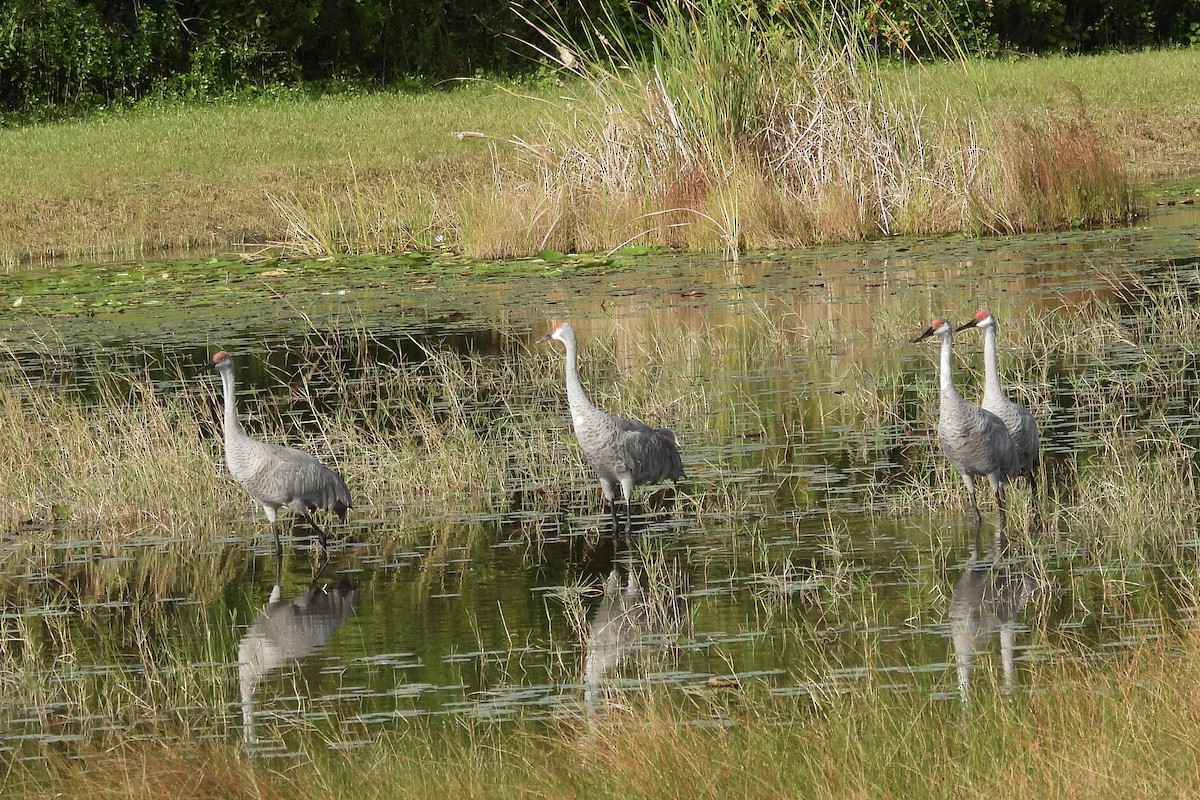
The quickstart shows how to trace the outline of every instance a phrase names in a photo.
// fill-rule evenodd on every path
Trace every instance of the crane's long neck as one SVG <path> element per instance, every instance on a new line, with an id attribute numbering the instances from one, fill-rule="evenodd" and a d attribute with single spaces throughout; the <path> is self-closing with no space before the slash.
<path id="1" fill-rule="evenodd" d="M 953 381 L 952 366 L 952 337 L 949 332 L 941 336 L 941 344 L 939 378 L 940 397 L 943 401 L 958 397 Z"/>
<path id="2" fill-rule="evenodd" d="M 232 369 L 221 370 L 221 375 L 223 387 L 224 407 L 224 431 L 226 443 L 245 436 L 237 415 L 234 375 Z"/>
<path id="3" fill-rule="evenodd" d="M 566 385 L 569 405 L 573 413 L 590 409 L 592 405 L 583 387 L 579 377 L 577 362 L 577 346 L 573 335 L 563 339 L 566 350 Z"/>
<path id="4" fill-rule="evenodd" d="M 1000 384 L 996 344 L 996 328 L 988 325 L 984 330 L 985 395 L 992 395 L 1000 392 Z"/>

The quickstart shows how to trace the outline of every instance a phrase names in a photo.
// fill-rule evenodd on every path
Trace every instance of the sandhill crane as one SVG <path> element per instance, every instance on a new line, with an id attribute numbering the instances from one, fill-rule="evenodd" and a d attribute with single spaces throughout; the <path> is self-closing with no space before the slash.
<path id="1" fill-rule="evenodd" d="M 597 472 L 604 496 L 612 506 L 612 527 L 614 536 L 618 535 L 618 526 L 615 487 L 620 485 L 626 506 L 625 533 L 631 530 L 630 504 L 636 486 L 661 482 L 665 480 L 677 481 L 685 476 L 674 433 L 667 429 L 652 428 L 642 423 L 610 415 L 596 408 L 589 399 L 580 381 L 577 366 L 577 346 L 574 332 L 566 321 L 557 323 L 550 333 L 538 339 L 537 344 L 554 338 L 563 343 L 566 351 L 566 389 L 574 431 L 585 458 Z"/>
<path id="2" fill-rule="evenodd" d="M 997 415 L 1005 424 L 1012 438 L 1016 452 L 1016 476 L 1024 476 L 1028 478 L 1035 510 L 1037 502 L 1037 473 L 1040 463 L 1040 440 L 1036 421 L 1028 409 L 1010 400 L 1005 394 L 1000 384 L 996 345 L 996 319 L 987 309 L 980 309 L 971 320 L 958 327 L 958 331 L 974 327 L 984 331 L 984 349 L 985 383 L 981 407 Z"/>
<path id="3" fill-rule="evenodd" d="M 968 402 L 955 389 L 952 372 L 952 325 L 944 318 L 935 318 L 927 330 L 913 341 L 918 342 L 932 335 L 942 339 L 939 375 L 939 416 L 938 433 L 941 446 L 949 461 L 959 472 L 967 489 L 978 527 L 982 523 L 974 483 L 974 476 L 986 475 L 996 494 L 1002 528 L 1005 522 L 1004 488 L 1014 471 L 1015 453 L 1013 442 L 1002 420 L 994 414 Z"/>
<path id="4" fill-rule="evenodd" d="M 274 538 L 277 564 L 282 555 L 280 536 L 276 524 L 276 511 L 285 506 L 304 519 L 318 536 L 324 556 L 327 546 L 327 536 L 312 518 L 311 512 L 317 508 L 331 510 L 343 521 L 352 504 L 349 491 L 342 477 L 312 456 L 301 451 L 254 440 L 244 432 L 237 416 L 233 359 L 226 351 L 216 353 L 201 369 L 215 368 L 221 374 L 224 400 L 224 442 L 226 463 L 230 473 L 262 507 L 269 521 Z"/>

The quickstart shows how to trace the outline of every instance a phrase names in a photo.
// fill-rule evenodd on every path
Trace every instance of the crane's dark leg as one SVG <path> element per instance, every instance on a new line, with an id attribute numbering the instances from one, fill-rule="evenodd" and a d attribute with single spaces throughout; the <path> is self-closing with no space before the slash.
<path id="1" fill-rule="evenodd" d="M 327 542 L 327 536 L 325 532 L 314 520 L 310 514 L 305 515 L 306 522 L 317 537 L 321 547 L 321 552 L 323 557 L 327 558 L 328 553 Z"/>
<path id="2" fill-rule="evenodd" d="M 999 510 L 999 529 L 1004 530 L 1007 524 L 1007 520 L 1005 496 L 1005 487 L 1003 483 L 997 482 L 996 487 L 996 494 Z"/>
<path id="3" fill-rule="evenodd" d="M 1035 528 L 1040 529 L 1041 524 L 1037 475 L 1038 465 L 1035 465 L 1030 471 L 1028 476 L 1031 492 L 1031 499 L 1033 523 Z"/>
<path id="4" fill-rule="evenodd" d="M 271 528 L 274 535 L 275 551 L 275 563 L 274 586 L 281 586 L 282 561 L 282 549 L 280 536 L 276 524 L 272 521 Z"/>
<path id="5" fill-rule="evenodd" d="M 310 589 L 315 588 L 317 583 L 317 582 L 329 564 L 329 559 L 326 553 L 323 550 L 318 568 L 315 573 L 314 573 L 310 582 Z"/>
<path id="6" fill-rule="evenodd" d="M 635 490 L 635 486 L 632 477 L 625 477 L 621 482 L 622 496 L 625 502 L 625 532 L 626 536 L 630 536 L 632 532 L 631 513 L 632 499 Z"/>
<path id="7" fill-rule="evenodd" d="M 619 534 L 617 511 L 617 502 L 615 488 L 615 483 L 604 475 L 600 475 L 600 480 L 603 496 L 611 505 L 611 509 L 612 535 L 615 540 Z"/>
<path id="8" fill-rule="evenodd" d="M 314 585 L 328 564 L 329 560 L 327 541 L 327 536 L 325 532 L 313 519 L 311 514 L 306 514 L 305 518 L 308 524 L 318 539 L 320 546 L 319 566 L 312 578 L 312 583 Z"/>
<path id="9" fill-rule="evenodd" d="M 963 474 L 962 477 L 965 485 L 968 491 L 969 499 L 974 513 L 976 529 L 978 530 L 982 523 L 982 516 L 978 506 L 976 492 L 973 480 L 969 475 Z"/>

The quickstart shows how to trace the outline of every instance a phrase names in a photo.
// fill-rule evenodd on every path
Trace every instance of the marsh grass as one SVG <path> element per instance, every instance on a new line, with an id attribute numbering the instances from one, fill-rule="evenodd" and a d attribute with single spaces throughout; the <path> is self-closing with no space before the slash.
<path id="1" fill-rule="evenodd" d="M 206 510 L 212 498 L 226 495 L 206 450 L 199 423 L 199 407 L 183 396 L 163 397 L 144 376 L 123 375 L 99 383 L 94 403 L 51 390 L 9 385 L 0 390 L 0 450 L 6 457 L 0 472 L 0 529 L 12 531 L 22 526 L 22 537 L 35 540 L 42 531 L 52 530 L 56 521 L 67 521 L 81 533 L 97 535 L 105 548 L 116 548 L 125 537 L 162 535 L 168 538 L 183 527 L 205 535 L 185 538 L 184 547 L 203 548 L 219 530 Z"/>
<path id="2" fill-rule="evenodd" d="M 394 175 L 390 185 L 377 181 L 363 182 L 352 170 L 351 179 L 344 187 L 331 187 L 320 192 L 315 199 L 302 199 L 294 193 L 284 198 L 267 193 L 267 199 L 283 224 L 280 240 L 265 241 L 266 249 L 304 258 L 315 258 L 348 253 L 388 253 L 443 250 L 454 238 L 452 218 L 439 206 L 436 195 L 437 189 L 421 185 L 403 186 Z M 527 254 L 533 250 L 521 250 L 519 254 Z"/>
<path id="3" fill-rule="evenodd" d="M 690 478 L 674 493 L 669 514 L 700 519 L 712 514 L 748 519 L 776 508 L 819 509 L 831 496 L 818 478 L 829 466 L 859 474 L 864 508 L 907 514 L 967 507 L 961 481 L 940 453 L 936 439 L 937 390 L 931 350 L 914 344 L 879 358 L 877 338 L 892 341 L 908 334 L 805 318 L 792 303 L 776 299 L 742 301 L 742 313 L 714 323 L 700 318 L 672 324 L 619 322 L 584 332 L 580 372 L 593 401 L 606 410 L 677 430 Z M 407 356 L 363 357 L 388 344 L 349 327 L 313 338 L 297 352 L 267 353 L 266 362 L 300 365 L 267 377 L 282 393 L 243 393 L 240 414 L 251 435 L 305 449 L 341 470 L 355 493 L 353 518 L 398 520 L 382 536 L 452 548 L 454 536 L 489 536 L 478 527 L 429 524 L 435 520 L 467 521 L 481 515 L 514 523 L 513 533 L 535 542 L 564 515 L 605 517 L 603 499 L 568 427 L 561 350 L 543 346 L 530 351 L 517 335 L 505 339 L 497 356 L 462 354 L 428 345 Z M 46 389 L 16 367 L 8 372 L 0 396 L 0 507 L 9 563 L 37 564 L 54 574 L 80 551 L 134 557 L 126 581 L 164 591 L 194 571 L 195 555 L 223 552 L 231 533 L 267 532 L 261 513 L 225 473 L 220 438 L 218 384 L 188 380 L 186 391 L 158 390 L 147 374 L 97 364 L 91 371 L 106 376 L 89 395 Z M 1066 430 L 1081 443 L 1070 455 L 1047 454 L 1042 517 L 1062 535 L 1102 540 L 1122 554 L 1161 555 L 1194 526 L 1197 501 L 1194 353 L 1200 352 L 1200 316 L 1191 283 L 1113 276 L 1114 298 L 1021 318 L 998 306 L 1004 384 L 1041 419 L 1046 437 Z M 956 348 L 960 391 L 968 398 L 980 396 L 978 344 L 961 335 Z M 1033 527 L 1026 489 L 1016 488 L 1010 505 L 1018 531 Z M 909 327 L 912 311 L 883 304 L 876 325 Z M 110 564 L 79 585 L 99 591 L 123 570 Z M 763 474 L 781 475 L 774 491 L 761 492 Z M 842 389 L 812 392 L 812 384 Z"/>

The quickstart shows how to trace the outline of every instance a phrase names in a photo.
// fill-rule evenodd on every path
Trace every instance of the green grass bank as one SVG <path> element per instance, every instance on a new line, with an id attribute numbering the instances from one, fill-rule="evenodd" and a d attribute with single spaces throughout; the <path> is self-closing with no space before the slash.
<path id="1" fill-rule="evenodd" d="M 606 98 L 635 95 L 641 85 L 595 89 L 596 73 L 581 78 L 564 73 L 564 85 L 510 87 L 476 84 L 424 95 L 379 94 L 287 99 L 192 107 L 149 107 L 82 120 L 0 130 L 0 261 L 6 269 L 58 261 L 128 259 L 185 248 L 221 252 L 379 252 L 450 247 L 477 258 L 534 252 L 543 247 L 605 249 L 630 240 L 700 249 L 784 246 L 873 235 L 875 220 L 858 216 L 861 203 L 853 190 L 821 197 L 815 211 L 771 187 L 743 148 L 721 153 L 717 170 L 620 198 L 601 180 L 585 199 L 560 189 L 581 176 L 569 168 L 593 133 L 613 121 L 603 115 Z M 878 65 L 877 86 L 903 85 L 908 109 L 924 120 L 949 119 L 957 131 L 962 98 L 994 110 L 998 119 L 1016 110 L 1050 138 L 1014 139 L 995 127 L 991 140 L 999 148 L 1035 149 L 1050 161 L 1086 161 L 1102 153 L 1113 173 L 1102 180 L 1139 184 L 1194 175 L 1200 159 L 1200 99 L 1189 89 L 1200 83 L 1200 60 L 1193 49 L 1071 58 L 963 62 L 905 69 Z M 910 233 L 955 229 L 955 217 L 933 224 L 938 201 L 918 197 L 906 205 Z M 1019 226 L 1071 224 L 1078 211 L 1066 206 L 1041 222 L 1021 222 L 1010 209 L 986 219 L 1011 219 Z M 730 177 L 737 191 L 723 195 L 711 191 L 714 175 Z M 965 230 L 1002 230 L 1005 225 L 966 221 Z M 1054 183 L 1034 182 L 1031 188 L 1072 193 Z M 978 185 L 984 195 L 1003 181 L 996 177 Z M 944 152 L 956 152 L 960 145 L 947 139 Z M 460 131 L 486 135 L 456 139 Z M 628 184 L 639 172 L 617 176 Z M 663 162 L 677 176 L 680 164 Z"/>

